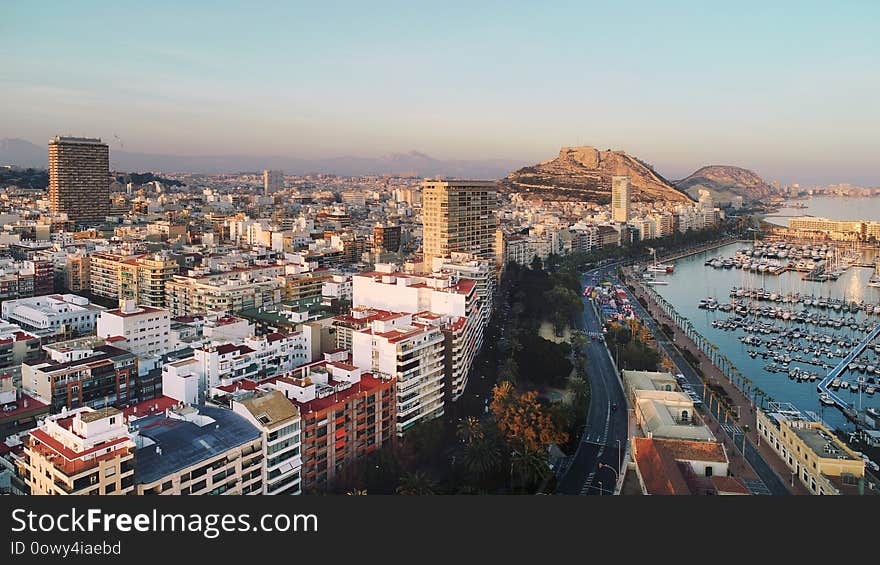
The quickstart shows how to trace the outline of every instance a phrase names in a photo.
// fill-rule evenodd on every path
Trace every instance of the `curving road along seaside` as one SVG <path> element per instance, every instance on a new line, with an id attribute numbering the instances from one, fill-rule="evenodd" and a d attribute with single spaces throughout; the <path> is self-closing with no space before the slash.
<path id="1" fill-rule="evenodd" d="M 589 340 L 586 347 L 587 375 L 590 385 L 590 407 L 586 422 L 586 427 L 576 452 L 567 468 L 557 484 L 556 494 L 585 495 L 613 494 L 618 477 L 615 472 L 621 473 L 620 464 L 623 457 L 621 450 L 625 450 L 628 435 L 626 402 L 616 369 L 604 343 L 597 340 Z M 589 299 L 585 298 L 583 314 L 576 321 L 576 326 L 587 333 L 601 332 L 602 326 Z M 613 266 L 600 270 L 589 271 L 582 279 L 582 289 L 586 286 L 588 279 L 608 272 Z M 613 403 L 618 407 L 612 410 Z"/>

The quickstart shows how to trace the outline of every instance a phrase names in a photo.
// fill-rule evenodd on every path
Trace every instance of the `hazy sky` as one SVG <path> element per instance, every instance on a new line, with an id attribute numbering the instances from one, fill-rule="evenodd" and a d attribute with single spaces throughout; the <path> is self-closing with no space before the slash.
<path id="1" fill-rule="evenodd" d="M 318 157 L 342 155 L 372 156 L 416 149 L 438 158 L 506 158 L 536 161 L 552 157 L 560 146 L 580 144 L 625 150 L 654 164 L 663 174 L 676 179 L 705 164 L 737 164 L 782 181 L 879 183 L 880 2 L 743 1 L 511 2 L 168 2 L 152 1 L 77 2 L 6 2 L 0 25 L 0 137 L 21 137 L 40 144 L 56 133 L 102 136 L 118 149 L 114 134 L 121 138 L 127 151 L 196 155 L 237 154 Z"/>

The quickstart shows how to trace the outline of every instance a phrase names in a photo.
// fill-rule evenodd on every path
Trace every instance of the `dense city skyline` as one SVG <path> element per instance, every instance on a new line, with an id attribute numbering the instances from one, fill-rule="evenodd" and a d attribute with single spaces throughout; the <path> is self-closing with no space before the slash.
<path id="1" fill-rule="evenodd" d="M 2 104 L 8 111 L 0 137 L 23 138 L 38 145 L 57 134 L 100 136 L 116 151 L 170 155 L 255 155 L 311 159 L 344 156 L 372 157 L 415 149 L 439 159 L 508 159 L 526 164 L 552 158 L 562 145 L 587 145 L 624 150 L 651 162 L 668 178 L 680 178 L 707 164 L 738 165 L 783 182 L 879 184 L 873 165 L 879 116 L 869 111 L 880 87 L 877 44 L 871 28 L 878 7 L 854 1 L 830 9 L 817 3 L 799 4 L 796 12 L 783 5 L 705 9 L 701 4 L 602 6 L 516 7 L 448 5 L 437 7 L 332 5 L 288 7 L 240 5 L 213 12 L 198 2 L 185 7 L 122 3 L 112 6 L 52 6 L 53 18 L 45 18 L 46 7 L 15 5 L 1 26 L 5 35 Z"/>

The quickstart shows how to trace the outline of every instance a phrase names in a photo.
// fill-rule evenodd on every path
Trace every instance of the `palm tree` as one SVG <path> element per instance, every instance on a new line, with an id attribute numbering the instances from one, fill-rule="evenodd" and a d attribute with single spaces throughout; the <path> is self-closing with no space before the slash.
<path id="1" fill-rule="evenodd" d="M 468 472 L 481 479 L 486 477 L 497 471 L 501 462 L 501 456 L 502 452 L 498 443 L 494 438 L 483 436 L 476 440 L 470 442 L 464 452 L 464 464 Z"/>
<path id="2" fill-rule="evenodd" d="M 548 454 L 542 450 L 533 450 L 526 449 L 519 451 L 513 451 L 511 458 L 511 487 L 517 484 L 523 487 L 527 487 L 536 483 L 542 479 L 549 470 L 548 459 Z M 513 480 L 515 476 L 517 480 Z"/>
<path id="3" fill-rule="evenodd" d="M 499 365 L 499 376 L 513 383 L 517 382 L 519 374 L 518 366 L 512 354 L 511 355 L 503 359 Z M 515 344 L 513 348 L 522 348 Z"/>
<path id="4" fill-rule="evenodd" d="M 456 432 L 460 440 L 464 443 L 469 444 L 477 440 L 482 439 L 485 435 L 480 422 L 476 417 L 470 416 L 458 424 Z"/>
<path id="5" fill-rule="evenodd" d="M 405 474 L 401 479 L 400 483 L 396 489 L 397 494 L 404 495 L 412 495 L 421 496 L 434 494 L 436 486 L 433 480 L 425 473 L 421 471 L 414 472 Z"/>

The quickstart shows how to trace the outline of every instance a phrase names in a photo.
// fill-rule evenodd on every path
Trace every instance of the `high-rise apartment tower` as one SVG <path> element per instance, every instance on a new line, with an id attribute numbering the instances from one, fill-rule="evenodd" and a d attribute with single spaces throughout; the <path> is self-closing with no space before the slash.
<path id="1" fill-rule="evenodd" d="M 70 220 L 81 223 L 91 223 L 103 221 L 110 209 L 109 147 L 98 138 L 84 138 L 57 136 L 49 142 L 49 193 L 50 209 L 53 214 L 66 213 Z"/>
<path id="2" fill-rule="evenodd" d="M 612 176 L 612 196 L 611 200 L 612 214 L 612 221 L 616 222 L 625 223 L 629 220 L 631 195 L 630 197 L 629 178 L 625 176 Z"/>
<path id="3" fill-rule="evenodd" d="M 422 189 L 423 213 L 423 247 L 425 263 L 430 265 L 433 258 L 438 257 L 448 258 L 454 252 L 470 253 L 481 258 L 494 259 L 496 224 L 497 195 L 494 182 L 488 181 L 444 180 L 425 180 L 421 182 Z"/>

